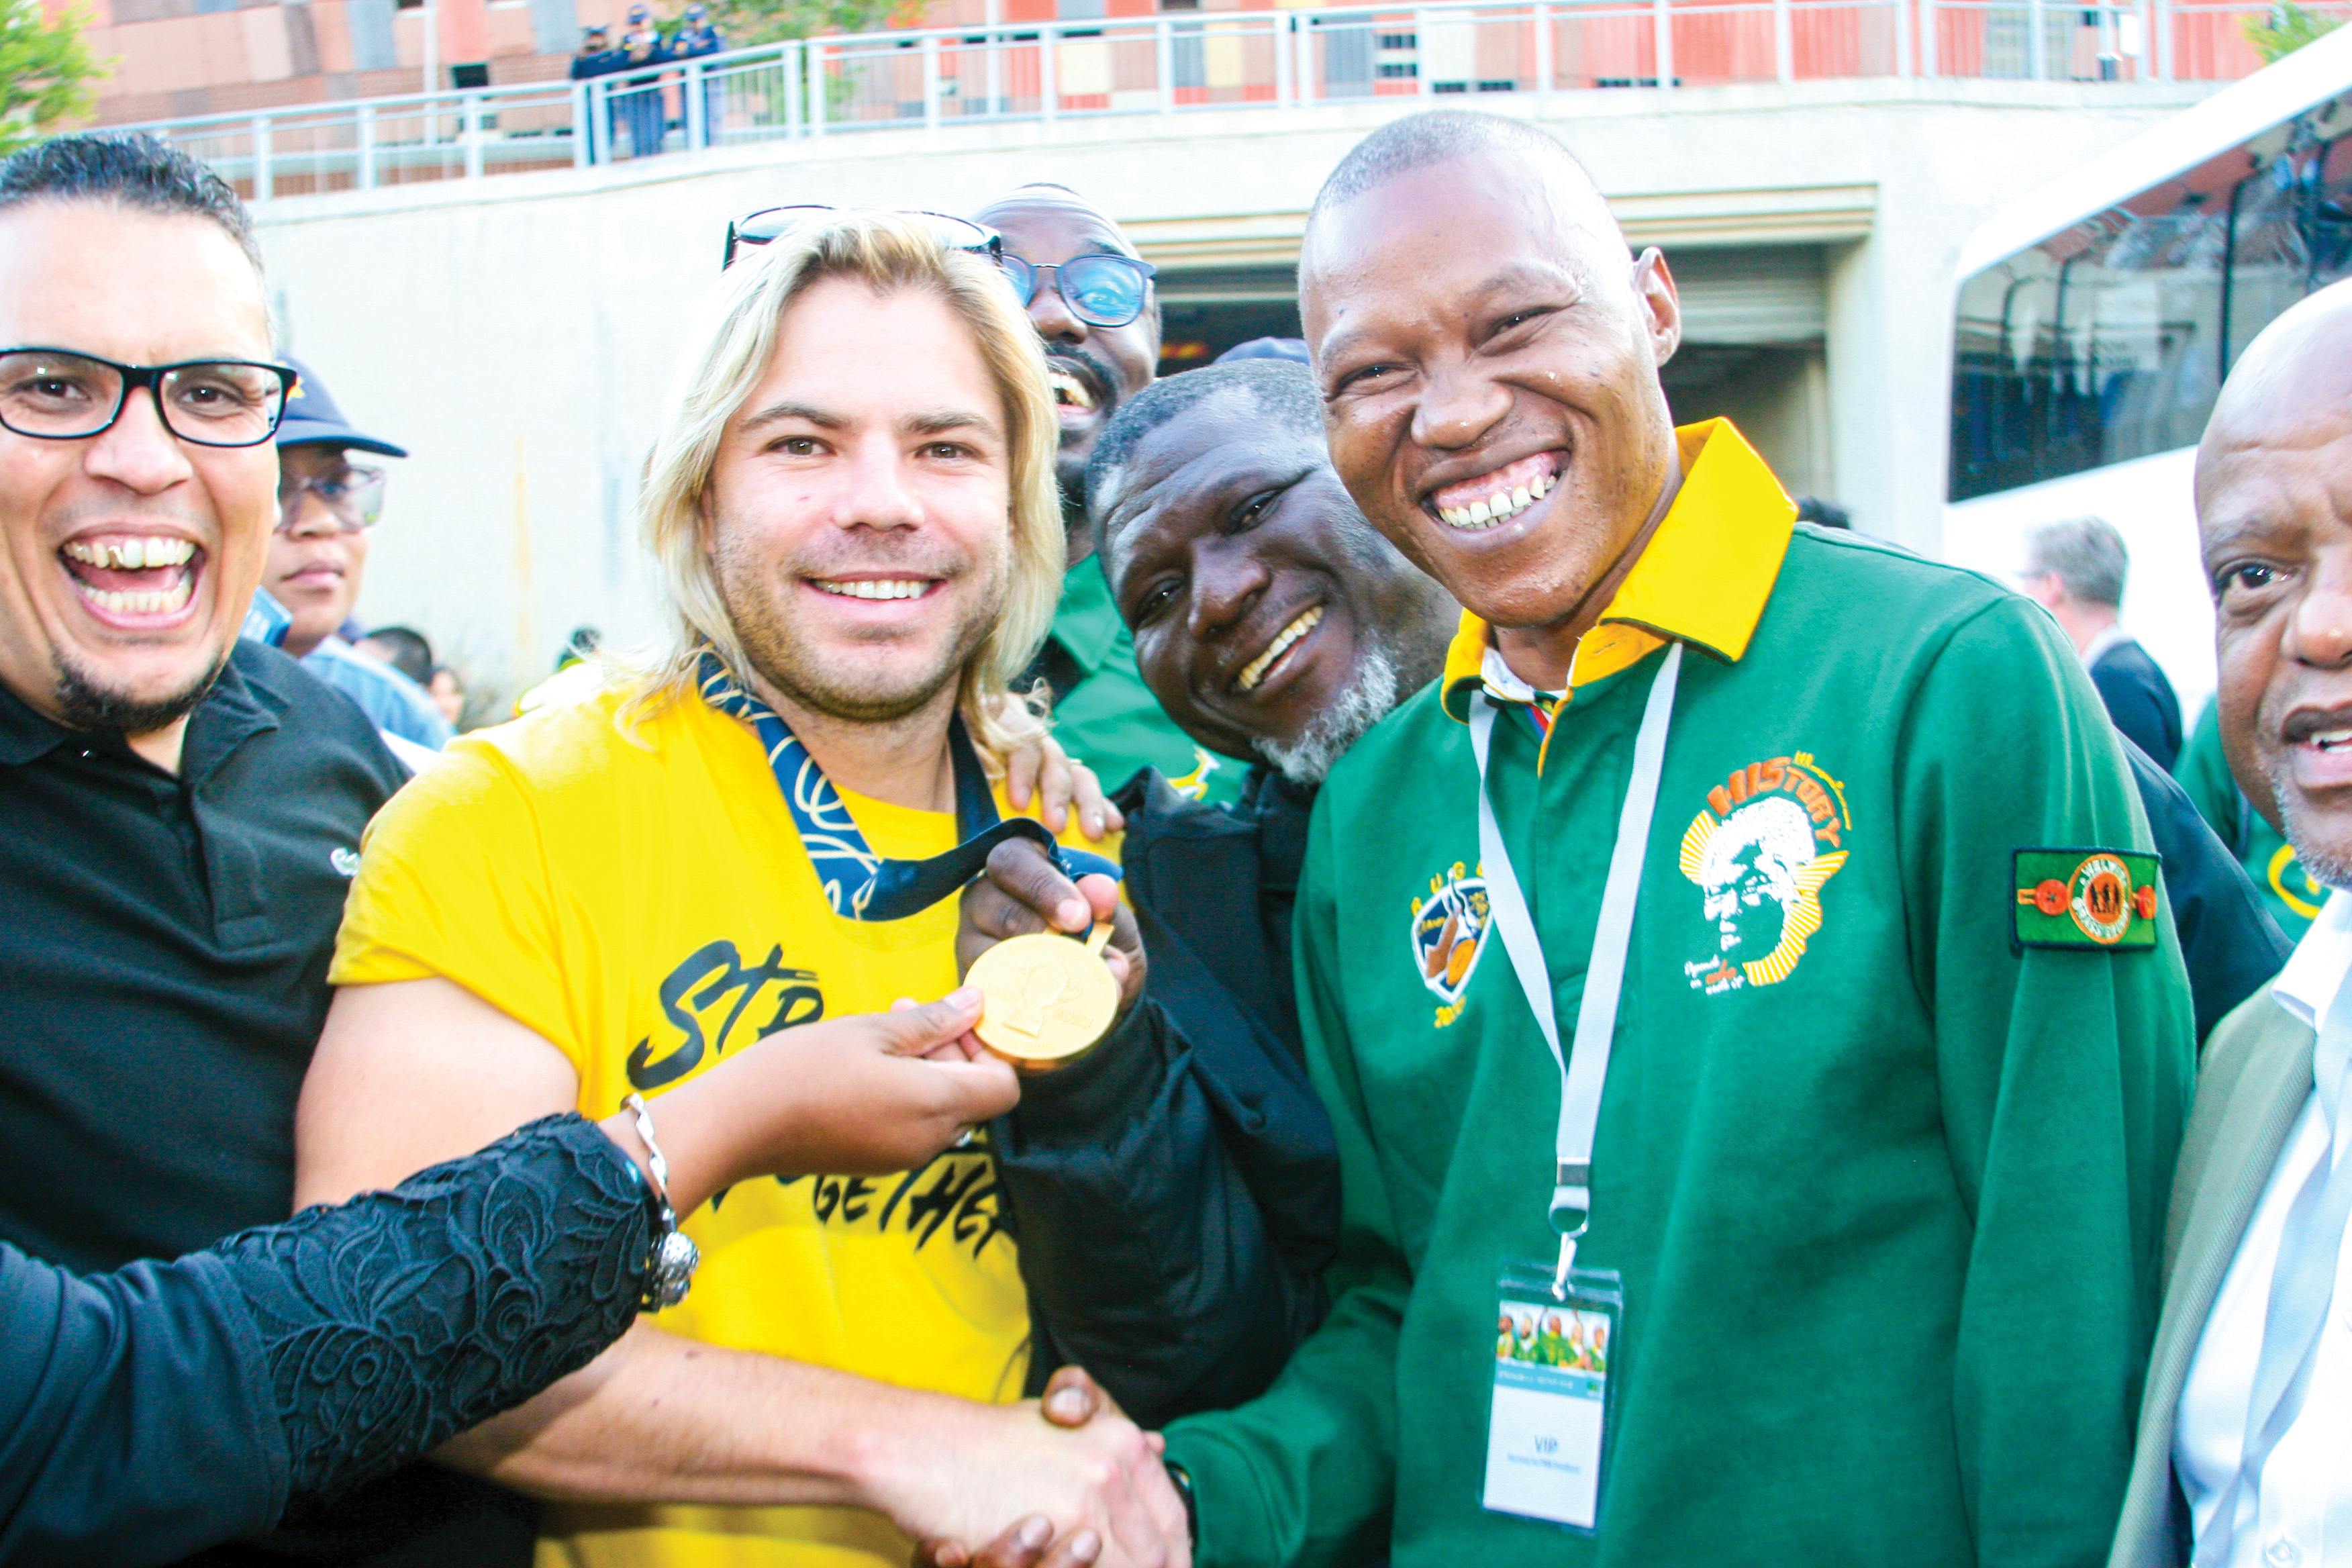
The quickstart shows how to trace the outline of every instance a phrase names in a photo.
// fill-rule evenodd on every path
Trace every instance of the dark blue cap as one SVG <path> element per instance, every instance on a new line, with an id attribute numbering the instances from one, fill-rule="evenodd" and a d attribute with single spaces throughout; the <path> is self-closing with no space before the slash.
<path id="1" fill-rule="evenodd" d="M 289 356 L 282 362 L 297 369 L 300 379 L 294 392 L 289 395 L 276 439 L 278 446 L 331 444 L 394 458 L 406 458 L 409 454 L 404 448 L 352 428 L 344 418 L 326 387 L 304 363 Z"/>

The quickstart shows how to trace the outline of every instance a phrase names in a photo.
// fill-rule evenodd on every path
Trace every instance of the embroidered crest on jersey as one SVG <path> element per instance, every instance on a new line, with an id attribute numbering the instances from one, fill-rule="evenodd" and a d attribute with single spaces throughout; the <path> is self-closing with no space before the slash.
<path id="1" fill-rule="evenodd" d="M 2315 920 L 2327 891 L 2304 868 L 2292 844 L 2282 844 L 2268 863 L 2266 876 L 2269 888 L 2287 908 L 2305 920 Z"/>
<path id="2" fill-rule="evenodd" d="M 1783 981 L 1793 971 L 1824 922 L 1821 889 L 1847 861 L 1842 837 L 1852 826 L 1840 783 L 1817 765 L 1811 752 L 1748 763 L 1713 789 L 1682 839 L 1679 868 L 1701 891 L 1703 916 L 1714 930 L 1715 952 L 1684 964 L 1690 985 L 1711 995 Z"/>
<path id="3" fill-rule="evenodd" d="M 2021 848 L 2014 853 L 2016 893 L 2014 937 L 2017 946 L 2153 951 L 2159 942 L 2157 918 L 2161 903 L 2159 858 L 2146 852 L 2091 848 Z"/>
<path id="4" fill-rule="evenodd" d="M 1429 896 L 1412 898 L 1410 932 L 1412 960 L 1424 984 L 1441 1002 L 1434 1018 L 1437 1026 L 1448 1026 L 1462 1015 L 1462 999 L 1484 951 L 1492 911 L 1487 884 L 1482 877 L 1469 875 L 1464 862 L 1454 862 L 1444 874 L 1429 879 Z"/>

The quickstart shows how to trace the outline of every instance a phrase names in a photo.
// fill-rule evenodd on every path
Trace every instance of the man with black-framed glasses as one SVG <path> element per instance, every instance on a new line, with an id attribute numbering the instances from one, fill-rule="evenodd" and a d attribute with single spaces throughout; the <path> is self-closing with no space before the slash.
<path id="1" fill-rule="evenodd" d="M 277 359 L 251 224 L 233 191 L 184 153 L 147 137 L 89 134 L 56 138 L 0 162 L 0 1011 L 10 1022 L 0 1049 L 0 1237 L 48 1263 L 91 1272 L 198 1251 L 238 1230 L 284 1220 L 292 1205 L 294 1103 L 328 1005 L 325 972 L 364 824 L 405 777 L 364 715 L 278 652 L 239 636 L 260 581 L 278 510 L 278 434 L 295 370 Z M 421 1467 L 365 1489 L 268 1543 L 206 1554 L 215 1563 L 528 1563 L 534 1532 L 532 1505 L 488 1483 Z"/>
<path id="2" fill-rule="evenodd" d="M 368 556 L 370 531 L 381 517 L 385 482 L 383 470 L 353 463 L 353 454 L 405 458 L 406 449 L 350 426 L 315 371 L 289 359 L 301 378 L 288 397 L 277 437 L 280 463 L 276 528 L 271 536 L 262 589 L 289 617 L 278 645 L 312 674 L 352 698 L 380 731 L 397 741 L 436 751 L 452 738 L 454 731 L 425 692 L 396 669 L 356 651 L 340 633 L 355 608 Z"/>
<path id="3" fill-rule="evenodd" d="M 1123 781 L 1140 767 L 1155 767 L 1188 795 L 1223 803 L 1238 797 L 1239 771 L 1198 746 L 1161 710 L 1137 672 L 1132 642 L 1103 580 L 1084 505 L 1084 475 L 1096 441 L 1118 408 L 1155 379 L 1160 346 L 1160 313 L 1153 288 L 1153 271 L 1114 220 L 1074 192 L 1057 184 L 1035 184 L 1016 188 L 976 215 L 1001 237 L 999 260 L 1045 346 L 1060 427 L 1055 476 L 1062 490 L 1069 570 L 1052 632 L 1031 673 L 1052 689 L 1056 740 L 1108 782 Z"/>

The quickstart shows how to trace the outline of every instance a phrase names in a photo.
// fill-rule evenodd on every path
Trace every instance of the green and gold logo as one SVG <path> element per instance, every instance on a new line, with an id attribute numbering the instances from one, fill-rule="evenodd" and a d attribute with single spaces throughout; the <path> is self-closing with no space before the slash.
<path id="1" fill-rule="evenodd" d="M 1487 882 L 1458 860 L 1442 874 L 1429 878 L 1427 897 L 1411 899 L 1411 939 L 1412 961 L 1425 986 L 1439 1001 L 1434 1021 L 1438 1027 L 1447 1026 L 1462 1016 L 1464 996 L 1483 951 L 1493 915 Z"/>

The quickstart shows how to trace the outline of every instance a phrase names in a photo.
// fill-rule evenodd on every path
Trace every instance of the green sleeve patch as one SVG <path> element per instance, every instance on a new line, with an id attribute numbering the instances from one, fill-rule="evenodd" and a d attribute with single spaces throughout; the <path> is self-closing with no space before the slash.
<path id="1" fill-rule="evenodd" d="M 2095 848 L 2019 848 L 2014 853 L 2015 914 L 2014 941 L 2019 947 L 2148 950 L 2157 946 L 2160 857 L 2153 854 Z"/>

